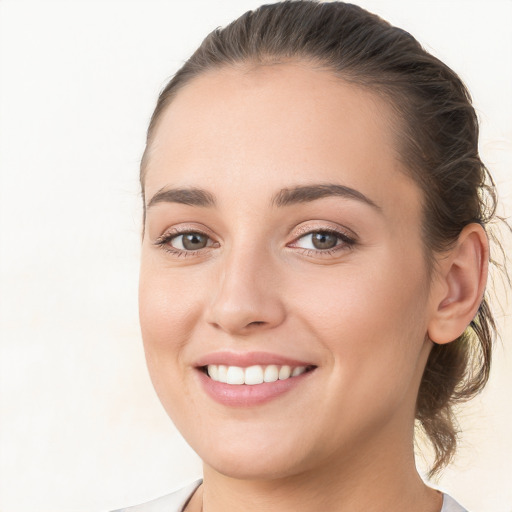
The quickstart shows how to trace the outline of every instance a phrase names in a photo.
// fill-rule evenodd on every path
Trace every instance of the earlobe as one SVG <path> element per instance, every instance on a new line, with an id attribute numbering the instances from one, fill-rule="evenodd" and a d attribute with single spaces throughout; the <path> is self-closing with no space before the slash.
<path id="1" fill-rule="evenodd" d="M 484 294 L 487 278 L 489 254 L 489 245 L 485 231 L 481 225 L 473 223 L 466 226 L 461 232 L 455 245 L 441 263 L 438 274 L 435 288 L 439 291 L 433 297 L 433 313 L 428 326 L 428 336 L 434 343 L 441 344 L 449 343 L 461 335 L 476 315 Z"/>

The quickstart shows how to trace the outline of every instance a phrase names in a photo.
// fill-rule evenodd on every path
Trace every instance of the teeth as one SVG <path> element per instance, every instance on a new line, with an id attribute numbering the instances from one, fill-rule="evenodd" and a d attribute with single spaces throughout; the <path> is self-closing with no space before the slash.
<path id="1" fill-rule="evenodd" d="M 207 370 L 208 374 L 212 380 L 233 385 L 243 385 L 241 384 L 251 385 L 273 382 L 280 380 L 285 380 L 289 378 L 298 376 L 306 371 L 306 366 L 292 367 L 285 365 L 281 366 L 273 365 L 269 365 L 265 367 L 260 365 L 255 365 L 245 368 L 233 366 L 221 365 L 208 365 Z"/>
<path id="2" fill-rule="evenodd" d="M 291 373 L 291 367 L 289 366 L 282 366 L 279 371 L 279 376 L 278 374 L 279 380 L 284 380 L 290 377 Z"/>
<path id="3" fill-rule="evenodd" d="M 263 383 L 264 379 L 263 369 L 260 365 L 255 365 L 245 369 L 245 376 L 244 383 L 248 385 L 252 385 L 259 384 Z"/>
<path id="4" fill-rule="evenodd" d="M 278 366 L 274 365 L 270 365 L 265 368 L 265 369 L 263 377 L 265 383 L 266 382 L 274 382 L 278 380 L 279 376 L 279 370 Z"/>
<path id="5" fill-rule="evenodd" d="M 305 372 L 306 368 L 304 367 L 297 367 L 295 368 L 294 368 L 291 374 L 292 377 L 294 377 L 299 375 Z"/>
<path id="6" fill-rule="evenodd" d="M 216 365 L 210 365 L 208 368 L 208 372 L 210 376 L 213 380 L 219 381 L 219 367 Z"/>
<path id="7" fill-rule="evenodd" d="M 227 370 L 227 374 L 226 381 L 227 384 L 232 384 L 237 385 L 244 384 L 245 373 L 243 368 L 233 366 L 229 366 Z"/>
<path id="8" fill-rule="evenodd" d="M 227 383 L 227 366 L 223 365 L 219 365 L 218 368 L 218 378 L 217 376 L 218 381 L 223 383 Z M 209 373 L 215 381 L 215 378 Z"/>

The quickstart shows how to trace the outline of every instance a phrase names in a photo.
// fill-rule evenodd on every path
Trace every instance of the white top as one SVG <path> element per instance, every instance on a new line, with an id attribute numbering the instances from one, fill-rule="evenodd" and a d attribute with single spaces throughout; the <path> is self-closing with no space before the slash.
<path id="1" fill-rule="evenodd" d="M 114 512 L 182 512 L 184 508 L 197 488 L 202 482 L 202 480 L 198 480 L 177 491 L 146 503 L 113 511 Z M 440 512 L 468 512 L 452 498 L 443 493 L 443 505 Z"/>

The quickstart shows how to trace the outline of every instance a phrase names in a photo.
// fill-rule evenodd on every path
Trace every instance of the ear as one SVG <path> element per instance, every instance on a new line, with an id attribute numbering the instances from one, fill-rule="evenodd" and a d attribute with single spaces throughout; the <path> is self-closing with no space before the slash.
<path id="1" fill-rule="evenodd" d="M 439 262 L 438 269 L 433 286 L 433 314 L 428 325 L 428 336 L 434 343 L 441 344 L 449 343 L 461 335 L 476 315 L 484 294 L 487 280 L 489 253 L 489 245 L 485 231 L 481 225 L 474 223 L 468 225 L 462 230 L 454 247 L 447 252 Z"/>

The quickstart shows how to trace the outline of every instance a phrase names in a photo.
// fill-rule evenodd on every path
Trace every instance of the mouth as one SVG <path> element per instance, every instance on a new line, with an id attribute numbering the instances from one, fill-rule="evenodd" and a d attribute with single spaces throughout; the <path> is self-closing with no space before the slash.
<path id="1" fill-rule="evenodd" d="M 279 381 L 286 381 L 295 378 L 312 371 L 317 367 L 313 365 L 308 365 L 296 366 L 271 364 L 267 365 L 252 365 L 247 367 L 235 366 L 220 364 L 211 364 L 202 366 L 198 369 L 215 382 L 237 386 L 253 386 L 266 383 L 270 384 Z"/>
<path id="2" fill-rule="evenodd" d="M 291 392 L 294 388 L 299 388 L 309 381 L 318 366 L 301 361 L 266 353 L 252 353 L 236 354 L 225 352 L 206 356 L 203 360 L 198 361 L 195 366 L 201 387 L 211 399 L 224 406 L 239 408 L 244 408 L 263 405 Z"/>
<path id="3" fill-rule="evenodd" d="M 262 405 L 286 394 L 310 381 L 310 377 L 318 371 L 318 366 L 306 360 L 296 359 L 280 354 L 254 351 L 239 352 L 221 351 L 205 355 L 196 361 L 194 367 L 201 387 L 210 398 L 224 406 L 237 407 L 243 408 Z"/>

